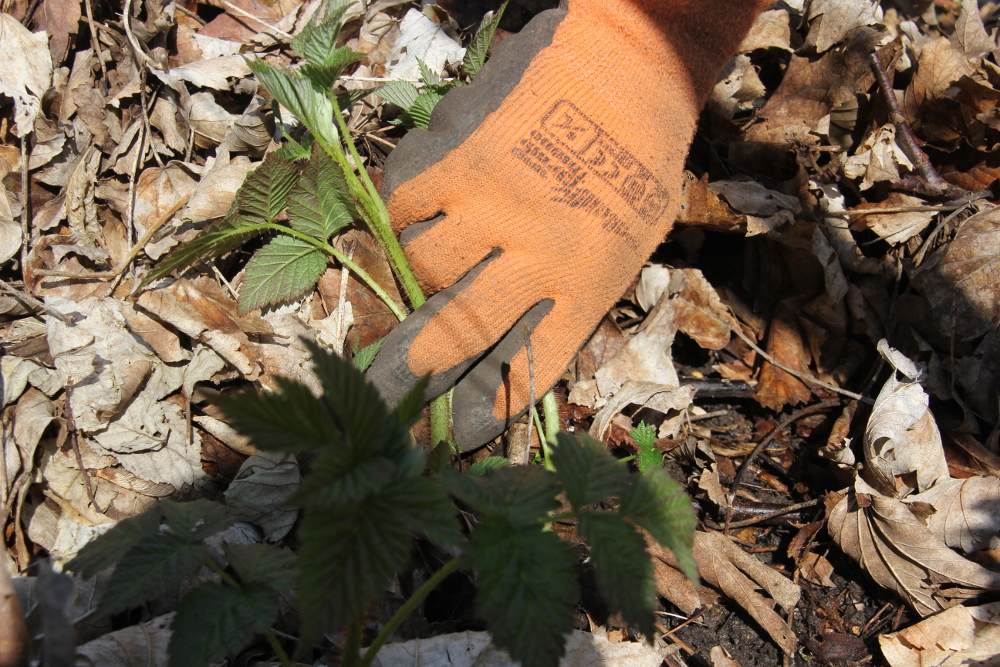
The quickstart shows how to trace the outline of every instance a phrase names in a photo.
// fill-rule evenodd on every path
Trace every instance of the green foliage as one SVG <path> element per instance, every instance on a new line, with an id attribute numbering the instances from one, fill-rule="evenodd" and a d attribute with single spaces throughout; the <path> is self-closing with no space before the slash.
<path id="1" fill-rule="evenodd" d="M 488 51 L 496 30 L 507 6 L 506 0 L 496 12 L 489 12 L 483 19 L 475 35 L 466 50 L 462 65 L 469 78 L 473 80 L 486 62 Z"/>
<path id="2" fill-rule="evenodd" d="M 226 545 L 226 571 L 210 559 L 204 540 L 230 523 L 223 506 L 203 500 L 184 504 L 165 501 L 144 515 L 126 520 L 84 548 L 67 567 L 88 577 L 113 564 L 116 572 L 98 608 L 105 614 L 135 606 L 178 587 L 206 564 L 222 578 L 193 587 L 178 606 L 169 650 L 171 667 L 215 663 L 236 652 L 270 628 L 278 612 L 279 593 L 297 587 L 305 646 L 327 630 L 356 625 L 393 577 L 409 562 L 414 537 L 422 536 L 461 552 L 462 563 L 477 574 L 476 607 L 496 642 L 525 667 L 553 667 L 560 661 L 580 594 L 575 555 L 549 528 L 564 496 L 571 508 L 559 518 L 575 518 L 588 547 L 600 590 L 613 609 L 645 633 L 651 634 L 655 596 L 652 565 L 640 527 L 673 550 L 689 576 L 695 574 L 691 556 L 694 516 L 684 491 L 662 469 L 634 475 L 592 438 L 561 433 L 552 452 L 555 472 L 536 466 L 511 466 L 499 456 L 481 460 L 464 476 L 447 466 L 448 443 L 441 443 L 444 464 L 429 466 L 425 452 L 414 444 L 408 430 L 424 411 L 425 378 L 391 410 L 354 363 L 308 343 L 321 393 L 316 397 L 303 382 L 279 378 L 276 390 L 215 399 L 230 424 L 261 449 L 311 453 L 311 470 L 291 501 L 303 509 L 298 555 L 269 545 Z M 451 494 L 479 518 L 467 539 L 461 534 Z M 601 504 L 618 497 L 618 510 L 607 510 Z"/>
<path id="3" fill-rule="evenodd" d="M 353 361 L 355 368 L 362 372 L 366 371 L 371 364 L 382 345 L 385 339 L 378 340 L 364 348 L 355 347 Z M 358 343 L 361 343 L 359 338 Z"/>
<path id="4" fill-rule="evenodd" d="M 424 129 L 428 128 L 433 109 L 448 91 L 465 83 L 458 79 L 446 82 L 422 61 L 418 59 L 422 84 L 421 89 L 407 81 L 394 81 L 375 91 L 379 96 L 403 110 L 401 114 L 389 122 L 398 125 L 413 126 Z M 468 47 L 461 66 L 462 72 L 469 81 L 473 80 L 486 62 L 489 47 L 507 4 L 506 0 L 497 11 L 488 13 L 484 18 Z"/>
<path id="5" fill-rule="evenodd" d="M 642 474 L 646 474 L 652 469 L 657 468 L 661 468 L 663 464 L 663 454 L 659 450 L 655 449 L 656 432 L 655 428 L 640 421 L 640 424 L 629 432 L 639 449 L 639 453 L 636 458 L 637 466 Z"/>

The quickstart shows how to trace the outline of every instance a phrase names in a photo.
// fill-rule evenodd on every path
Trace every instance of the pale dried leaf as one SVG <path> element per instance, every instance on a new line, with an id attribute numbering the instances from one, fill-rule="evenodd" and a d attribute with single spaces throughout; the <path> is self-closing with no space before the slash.
<path id="1" fill-rule="evenodd" d="M 246 179 L 248 173 L 261 163 L 251 163 L 249 159 L 241 156 L 232 160 L 227 164 L 216 163 L 201 179 L 197 184 L 188 203 L 182 211 L 180 217 L 195 223 L 224 216 L 229 210 L 235 197 L 236 192 Z"/>
<path id="2" fill-rule="evenodd" d="M 194 144 L 200 148 L 211 148 L 221 143 L 225 138 L 234 122 L 234 116 L 217 103 L 213 95 L 207 92 L 201 92 L 191 96 L 187 109 L 190 126 L 194 132 Z"/>
<path id="3" fill-rule="evenodd" d="M 23 235 L 21 225 L 14 220 L 8 199 L 6 187 L 0 186 L 0 265 L 19 254 L 23 241 Z"/>
<path id="4" fill-rule="evenodd" d="M 878 636 L 884 658 L 891 667 L 957 667 L 961 665 L 980 665 L 984 667 L 994 664 L 1000 651 L 1000 603 L 992 603 L 974 607 L 954 606 L 898 632 Z"/>
<path id="5" fill-rule="evenodd" d="M 799 569 L 801 576 L 811 583 L 820 586 L 832 588 L 836 585 L 830 578 L 834 571 L 832 564 L 823 556 L 812 552 L 807 552 L 803 557 Z"/>
<path id="6" fill-rule="evenodd" d="M 741 667 L 739 663 L 730 656 L 724 647 L 720 646 L 715 646 L 710 650 L 709 657 L 712 662 L 713 667 Z"/>
<path id="7" fill-rule="evenodd" d="M 915 364 L 900 353 L 880 343 L 880 349 L 886 350 L 884 355 L 897 371 L 905 376 L 901 381 L 895 372 L 888 378 L 875 401 L 866 429 L 863 446 L 867 472 L 874 475 L 867 480 L 886 496 L 904 496 L 911 492 L 928 490 L 938 481 L 950 477 L 940 435 L 935 421 L 929 410 L 929 397 L 916 379 L 922 372 Z"/>
<path id="8" fill-rule="evenodd" d="M 30 33 L 17 19 L 7 13 L 0 13 L 0 93 L 14 100 L 15 136 L 24 137 L 34 129 L 35 119 L 41 112 L 41 99 L 51 86 L 53 64 L 48 44 L 48 37 L 45 32 Z"/>
<path id="9" fill-rule="evenodd" d="M 493 646 L 488 632 L 463 632 L 424 639 L 419 639 L 385 645 L 374 659 L 373 667 L 426 667 L 439 665 L 451 667 L 472 667 L 488 665 L 492 667 L 515 667 L 520 664 L 511 660 L 505 652 Z M 623 642 L 613 643 L 592 633 L 576 630 L 566 638 L 566 651 L 559 663 L 559 667 L 589 667 L 593 665 L 601 665 L 607 667 L 657 667 L 664 661 L 664 649 L 656 649 L 644 643 Z"/>
<path id="10" fill-rule="evenodd" d="M 719 350 L 728 344 L 731 336 L 732 328 L 740 325 L 723 304 L 716 291 L 699 269 L 680 269 L 685 278 L 686 286 L 671 301 L 675 314 L 675 319 L 678 330 L 693 338 L 704 349 Z"/>
<path id="11" fill-rule="evenodd" d="M 670 287 L 673 274 L 669 268 L 660 264 L 655 264 L 643 268 L 635 288 L 633 300 L 644 310 L 648 312 L 652 310 L 663 294 Z"/>
<path id="12" fill-rule="evenodd" d="M 707 108 L 717 116 L 731 121 L 737 113 L 752 109 L 754 101 L 764 96 L 767 92 L 748 56 L 739 53 L 724 66 L 706 103 Z"/>
<path id="13" fill-rule="evenodd" d="M 29 384 L 37 388 L 50 397 L 63 388 L 62 382 L 56 373 L 31 359 L 20 358 L 8 355 L 0 358 L 0 379 L 2 379 L 2 408 L 17 400 Z"/>
<path id="14" fill-rule="evenodd" d="M 418 59 L 424 62 L 432 71 L 440 73 L 447 63 L 460 63 L 466 52 L 460 43 L 446 33 L 442 25 L 434 22 L 417 9 L 409 9 L 400 24 L 400 34 L 393 52 L 389 57 L 387 76 L 391 78 L 418 79 L 420 75 Z"/>
<path id="15" fill-rule="evenodd" d="M 632 337 L 618 354 L 595 373 L 599 393 L 604 397 L 609 397 L 614 394 L 627 382 L 641 382 L 673 387 L 678 387 L 679 383 L 671 356 L 671 347 L 677 328 L 674 319 L 674 311 L 669 299 L 663 296 L 643 324 L 639 332 Z"/>
<path id="16" fill-rule="evenodd" d="M 863 178 L 859 188 L 863 190 L 870 188 L 877 182 L 894 182 L 900 179 L 900 168 L 912 171 L 913 165 L 896 142 L 894 125 L 886 124 L 874 131 L 856 150 L 854 156 L 840 155 L 840 161 L 847 178 Z"/>
<path id="17" fill-rule="evenodd" d="M 147 667 L 167 667 L 169 657 L 167 652 L 171 635 L 170 627 L 174 614 L 170 613 L 108 634 L 78 647 L 76 662 L 77 667 L 133 667 L 139 663 Z"/>
<path id="18" fill-rule="evenodd" d="M 27 391 L 18 402 L 14 414 L 14 440 L 20 453 L 23 469 L 27 470 L 33 465 L 34 453 L 45 430 L 56 417 L 57 413 L 56 407 L 48 397 L 39 390 L 32 388 Z M 12 481 L 17 469 L 8 467 L 8 476 Z"/>
<path id="19" fill-rule="evenodd" d="M 625 382 L 606 403 L 595 416 L 589 434 L 596 439 L 602 439 L 613 419 L 627 407 L 632 404 L 653 409 L 664 414 L 685 409 L 690 406 L 696 389 L 691 385 L 679 387 L 648 382 Z"/>
<path id="20" fill-rule="evenodd" d="M 739 53 L 745 53 L 759 49 L 777 48 L 789 51 L 793 50 L 790 44 L 791 39 L 790 18 L 789 12 L 782 9 L 763 11 L 739 47 Z"/>
<path id="21" fill-rule="evenodd" d="M 854 224 L 864 225 L 893 245 L 903 243 L 923 231 L 934 218 L 937 212 L 932 210 L 893 213 L 874 213 L 869 215 L 854 217 Z M 894 191 L 886 201 L 875 204 L 863 204 L 854 209 L 862 211 L 866 208 L 919 207 L 925 205 L 922 199 Z"/>
<path id="22" fill-rule="evenodd" d="M 757 182 L 749 181 L 716 181 L 709 184 L 709 189 L 718 193 L 728 202 L 733 209 L 739 212 L 756 216 L 772 216 L 780 210 L 785 209 L 795 212 L 801 212 L 801 205 L 798 199 L 764 187 Z"/>
<path id="23" fill-rule="evenodd" d="M 955 30 L 951 37 L 953 44 L 963 52 L 966 58 L 976 64 L 985 55 L 997 48 L 996 41 L 988 34 L 980 16 L 979 3 L 975 0 L 962 0 L 962 8 L 958 18 L 955 23 Z"/>
<path id="24" fill-rule="evenodd" d="M 82 241 L 89 241 L 88 245 L 94 245 L 101 234 L 95 197 L 95 188 L 102 155 L 96 148 L 90 147 L 80 157 L 69 178 L 65 194 L 65 205 L 66 215 L 71 231 Z"/>
<path id="25" fill-rule="evenodd" d="M 877 583 L 900 594 L 922 616 L 929 615 L 986 590 L 1000 589 L 1000 573 L 993 572 L 956 554 L 934 535 L 924 523 L 913 514 L 904 502 L 883 496 L 859 478 L 855 482 L 855 490 L 839 500 L 829 514 L 829 531 L 840 547 L 866 570 Z"/>

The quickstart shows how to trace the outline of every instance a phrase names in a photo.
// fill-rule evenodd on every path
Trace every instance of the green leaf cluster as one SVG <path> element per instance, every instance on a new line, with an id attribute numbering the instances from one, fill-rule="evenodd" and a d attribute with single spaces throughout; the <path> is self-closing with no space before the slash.
<path id="1" fill-rule="evenodd" d="M 182 503 L 165 500 L 143 514 L 121 521 L 105 534 L 86 545 L 66 567 L 84 577 L 90 577 L 110 566 L 115 565 L 114 574 L 98 606 L 98 614 L 111 614 L 140 605 L 178 588 L 204 565 L 220 569 L 210 558 L 204 540 L 227 527 L 231 521 L 224 506 L 205 500 Z M 186 667 L 216 662 L 246 646 L 256 634 L 268 631 L 278 612 L 278 594 L 294 585 L 296 568 L 295 557 L 290 551 L 264 544 L 225 545 L 224 554 L 233 575 L 224 574 L 222 583 L 205 582 L 190 590 L 180 602 L 173 622 L 169 650 L 171 667 Z"/>
<path id="2" fill-rule="evenodd" d="M 639 453 L 636 457 L 636 463 L 641 473 L 645 475 L 652 469 L 662 468 L 663 464 L 663 454 L 655 448 L 656 428 L 642 422 L 637 426 L 628 432 L 639 449 Z"/>
<path id="3" fill-rule="evenodd" d="M 336 46 L 347 4 L 346 0 L 334 0 L 327 5 L 323 19 L 314 18 L 292 42 L 293 48 L 305 58 L 305 64 L 295 70 L 272 65 L 260 60 L 248 60 L 248 64 L 275 99 L 275 112 L 283 107 L 301 120 L 308 130 L 300 143 L 287 136 L 285 147 L 267 157 L 238 190 L 230 212 L 191 241 L 177 248 L 147 276 L 145 283 L 231 251 L 257 236 L 268 232 L 277 235 L 255 253 L 247 266 L 238 302 L 241 313 L 298 298 L 314 287 L 331 255 L 345 260 L 329 243 L 330 238 L 360 217 L 355 201 L 361 184 L 352 191 L 350 178 L 357 182 L 341 147 L 335 115 L 340 113 L 332 88 L 346 66 L 363 57 L 349 48 Z M 277 222 L 278 215 L 287 207 L 288 225 Z M 296 163 L 306 160 L 304 167 Z"/>
<path id="4" fill-rule="evenodd" d="M 408 562 L 413 536 L 425 535 L 442 544 L 457 544 L 461 538 L 454 507 L 439 483 L 423 475 L 427 455 L 413 444 L 408 430 L 421 413 L 426 382 L 420 383 L 391 411 L 372 384 L 353 364 L 310 343 L 316 375 L 324 394 L 315 397 L 303 383 L 282 378 L 277 392 L 251 394 L 218 402 L 232 425 L 261 448 L 290 452 L 307 451 L 316 455 L 312 468 L 292 502 L 305 509 L 299 533 L 302 544 L 299 557 L 302 573 L 299 600 L 305 625 L 303 635 L 310 638 L 325 630 L 359 619 L 371 602 L 383 592 L 388 581 Z"/>
<path id="5" fill-rule="evenodd" d="M 385 100 L 403 109 L 401 114 L 388 122 L 397 125 L 415 126 L 424 129 L 428 128 L 433 109 L 449 90 L 465 84 L 462 80 L 444 81 L 422 61 L 418 60 L 420 68 L 422 85 L 420 88 L 407 81 L 394 81 L 380 88 L 376 93 Z M 507 5 L 506 0 L 497 11 L 487 13 L 467 49 L 460 69 L 469 81 L 473 80 L 482 68 L 486 61 L 490 44 Z"/>

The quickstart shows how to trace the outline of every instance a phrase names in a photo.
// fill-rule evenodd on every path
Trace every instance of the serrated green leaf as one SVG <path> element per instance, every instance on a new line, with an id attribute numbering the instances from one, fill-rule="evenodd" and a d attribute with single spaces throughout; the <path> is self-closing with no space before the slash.
<path id="1" fill-rule="evenodd" d="M 410 449 L 408 434 L 395 423 L 388 408 L 375 386 L 352 363 L 313 343 L 307 341 L 306 345 L 312 356 L 313 367 L 323 389 L 324 400 L 337 426 L 347 439 L 349 448 L 375 456 L 386 456 L 393 458 Z M 395 438 L 396 442 L 386 443 L 386 437 Z"/>
<path id="2" fill-rule="evenodd" d="M 342 625 L 359 617 L 376 597 L 381 595 L 392 576 L 405 565 L 409 558 L 411 543 L 411 534 L 405 525 L 392 519 L 397 508 L 385 502 L 376 494 L 352 506 L 333 508 L 306 508 L 300 529 L 302 547 L 298 553 L 302 573 L 299 600 L 306 639 L 311 638 L 324 631 Z"/>
<path id="3" fill-rule="evenodd" d="M 692 555 L 694 529 L 697 523 L 690 499 L 682 486 L 673 480 L 664 469 L 653 469 L 647 476 L 632 476 L 631 485 L 621 495 L 620 513 L 648 531 L 655 540 L 672 551 L 685 575 L 694 582 L 698 581 L 697 565 Z"/>
<path id="4" fill-rule="evenodd" d="M 334 109 L 331 101 L 323 90 L 317 89 L 311 81 L 290 70 L 273 66 L 259 59 L 248 59 L 247 64 L 265 87 L 279 103 L 300 119 L 309 131 L 328 149 L 338 145 L 338 134 L 333 117 Z"/>
<path id="5" fill-rule="evenodd" d="M 492 470 L 509 466 L 510 462 L 506 458 L 499 456 L 491 456 L 472 464 L 466 472 L 466 476 L 481 476 Z"/>
<path id="6" fill-rule="evenodd" d="M 336 96 L 337 107 L 343 110 L 347 110 L 354 106 L 360 100 L 376 91 L 370 88 L 362 88 L 344 91 Z"/>
<path id="7" fill-rule="evenodd" d="M 326 254 L 305 241 L 292 236 L 280 235 L 258 251 L 247 265 L 238 301 L 240 314 L 244 314 L 254 309 L 297 299 L 313 287 L 326 268 L 328 259 Z"/>
<path id="8" fill-rule="evenodd" d="M 237 212 L 232 212 L 221 220 L 206 227 L 198 236 L 174 250 L 149 273 L 143 281 L 144 285 L 176 270 L 185 269 L 200 261 L 220 256 L 237 248 L 268 229 L 262 220 L 242 215 Z"/>
<path id="9" fill-rule="evenodd" d="M 141 604 L 171 590 L 175 590 L 185 578 L 194 574 L 201 565 L 207 553 L 204 542 L 193 543 L 171 532 L 164 532 L 145 539 L 127 552 L 119 562 L 99 604 L 99 614 L 109 615 Z"/>
<path id="10" fill-rule="evenodd" d="M 434 542 L 447 545 L 457 545 L 462 538 L 457 519 L 457 510 L 439 483 L 426 477 L 418 477 L 402 481 L 395 481 L 382 492 L 382 500 L 396 508 L 392 518 L 406 525 L 413 535 L 424 534 Z"/>
<path id="11" fill-rule="evenodd" d="M 209 582 L 201 585 L 189 592 L 181 601 L 171 625 L 171 636 L 168 650 L 170 667 L 191 667 L 216 663 L 246 647 L 257 633 L 262 633 L 269 629 L 278 612 L 278 595 L 268 587 L 247 587 L 240 589 Z"/>
<path id="12" fill-rule="evenodd" d="M 177 537 L 191 544 L 201 541 L 228 527 L 232 522 L 225 506 L 205 499 L 199 499 L 183 503 L 170 500 L 164 500 L 160 502 L 161 508 L 166 526 Z"/>
<path id="13" fill-rule="evenodd" d="M 256 217 L 271 223 L 285 206 L 286 200 L 299 175 L 296 165 L 273 154 L 266 156 L 263 163 L 250 173 L 236 194 L 236 206 L 239 211 L 251 217 Z"/>
<path id="14" fill-rule="evenodd" d="M 407 109 L 415 102 L 419 95 L 419 91 L 412 83 L 404 81 L 394 81 L 385 85 L 376 91 L 376 94 L 386 101 L 403 109 Z"/>
<path id="15" fill-rule="evenodd" d="M 314 145 L 311 158 L 288 197 L 288 210 L 290 226 L 324 243 L 335 233 L 353 222 L 352 210 L 353 206 L 341 167 L 319 145 Z"/>
<path id="16" fill-rule="evenodd" d="M 267 586 L 277 591 L 281 591 L 293 587 L 297 580 L 297 562 L 295 554 L 287 549 L 268 544 L 223 544 L 226 559 L 244 586 L 248 588 L 252 585 Z"/>
<path id="17" fill-rule="evenodd" d="M 635 443 L 639 450 L 636 460 L 637 466 L 642 474 L 646 474 L 651 469 L 662 467 L 663 461 L 663 454 L 655 449 L 656 429 L 644 422 L 640 422 L 638 426 L 629 431 L 629 435 L 634 439 Z"/>
<path id="18" fill-rule="evenodd" d="M 573 628 L 573 616 L 579 593 L 574 567 L 576 560 L 566 544 L 552 533 L 543 530 L 538 526 L 515 526 L 498 516 L 488 516 L 473 530 L 467 555 L 469 564 L 477 573 L 476 607 L 478 615 L 486 620 L 494 643 L 505 650 L 525 667 L 556 667 L 564 651 L 565 637 Z"/>
<path id="19" fill-rule="evenodd" d="M 321 66 L 330 66 L 338 50 L 337 43 L 344 16 L 350 2 L 343 0 L 334 0 L 326 5 L 321 20 L 316 14 L 296 37 L 292 40 L 291 45 L 294 51 L 312 65 Z"/>
<path id="20" fill-rule="evenodd" d="M 311 472 L 305 477 L 296 493 L 292 496 L 291 501 L 305 507 L 330 508 L 352 507 L 370 495 L 378 493 L 398 477 L 398 465 L 389 458 L 377 456 L 366 456 L 362 453 L 353 452 L 338 443 L 313 460 Z"/>
<path id="21" fill-rule="evenodd" d="M 561 507 L 556 497 L 561 489 L 555 474 L 535 466 L 513 466 L 499 469 L 484 477 L 470 477 L 462 475 L 453 470 L 448 470 L 441 476 L 441 480 L 447 490 L 478 512 L 503 518 L 515 526 L 536 526 L 544 522 L 548 513 Z"/>
<path id="22" fill-rule="evenodd" d="M 308 158 L 310 154 L 311 147 L 313 143 L 313 138 L 311 134 L 307 132 L 303 135 L 301 143 L 295 140 L 285 133 L 284 138 L 285 143 L 277 150 L 273 154 L 285 160 L 292 161 L 296 161 Z M 275 106 L 280 109 L 280 104 Z"/>
<path id="23" fill-rule="evenodd" d="M 104 534 L 97 537 L 83 547 L 79 552 L 65 567 L 85 578 L 91 577 L 116 563 L 138 543 L 157 534 L 161 520 L 162 514 L 159 503 L 142 514 L 122 520 Z"/>
<path id="24" fill-rule="evenodd" d="M 638 627 L 647 637 L 652 637 L 656 593 L 651 560 L 645 549 L 644 538 L 617 513 L 584 511 L 578 514 L 580 534 L 589 546 L 591 559 L 595 567 L 599 588 L 613 611 L 620 611 L 627 623 Z"/>
<path id="25" fill-rule="evenodd" d="M 382 338 L 369 345 L 364 348 L 355 351 L 353 358 L 354 367 L 362 372 L 366 371 L 373 361 L 385 340 L 385 338 Z"/>
<path id="26" fill-rule="evenodd" d="M 462 65 L 465 71 L 469 76 L 473 80 L 486 62 L 488 51 L 496 30 L 507 6 L 506 0 L 496 12 L 486 13 L 475 35 L 466 50 Z"/>
<path id="27" fill-rule="evenodd" d="M 310 63 L 298 69 L 301 75 L 310 80 L 318 90 L 327 90 L 332 88 L 347 66 L 364 58 L 364 54 L 358 53 L 347 47 L 343 47 L 330 54 L 326 64 L 321 65 Z"/>
<path id="28" fill-rule="evenodd" d="M 419 95 L 415 102 L 407 109 L 407 115 L 411 118 L 414 125 L 424 129 L 428 129 L 433 110 L 437 104 L 444 96 L 438 92 L 425 91 Z"/>
<path id="29" fill-rule="evenodd" d="M 578 511 L 586 506 L 601 502 L 622 492 L 628 484 L 630 476 L 626 465 L 614 459 L 601 443 L 583 433 L 578 438 L 561 431 L 557 437 L 557 446 L 553 448 L 552 457 L 558 476 L 566 491 L 566 495 L 573 508 Z"/>
<path id="30" fill-rule="evenodd" d="M 328 413 L 327 404 L 314 396 L 307 386 L 298 381 L 277 377 L 277 391 L 271 392 L 256 391 L 234 396 L 221 396 L 212 400 L 213 404 L 221 408 L 231 426 L 241 434 L 249 438 L 256 447 L 263 449 L 292 452 L 303 451 L 321 451 L 339 439 L 341 434 Z"/>
<path id="31" fill-rule="evenodd" d="M 429 86 L 434 86 L 441 83 L 441 79 L 440 75 L 429 67 L 423 60 L 418 57 L 417 60 L 418 66 L 421 74 L 421 78 L 424 83 Z"/>

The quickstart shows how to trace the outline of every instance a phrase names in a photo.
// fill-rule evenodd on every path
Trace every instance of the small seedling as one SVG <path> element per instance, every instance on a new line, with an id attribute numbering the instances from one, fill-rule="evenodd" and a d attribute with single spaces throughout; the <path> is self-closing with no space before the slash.
<path id="1" fill-rule="evenodd" d="M 656 429 L 640 421 L 640 424 L 629 432 L 639 450 L 635 458 L 637 466 L 642 474 L 646 475 L 650 470 L 662 468 L 663 464 L 663 453 L 655 449 Z"/>

